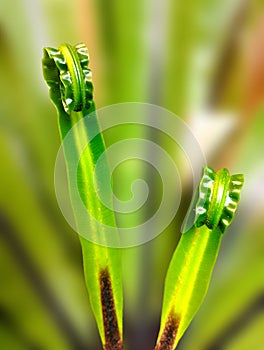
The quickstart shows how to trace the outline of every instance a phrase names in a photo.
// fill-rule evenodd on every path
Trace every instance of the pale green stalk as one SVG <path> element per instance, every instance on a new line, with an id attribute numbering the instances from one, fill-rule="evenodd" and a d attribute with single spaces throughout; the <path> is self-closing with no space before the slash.
<path id="1" fill-rule="evenodd" d="M 227 169 L 223 169 L 215 173 L 210 167 L 206 167 L 199 188 L 197 201 L 194 206 L 191 206 L 190 215 L 194 217 L 192 226 L 187 231 L 183 233 L 171 261 L 167 274 L 165 284 L 160 330 L 155 350 L 170 350 L 175 349 L 178 343 L 200 306 L 206 294 L 219 249 L 223 234 L 232 221 L 237 207 L 240 195 L 240 191 L 243 185 L 243 175 L 236 175 L 230 176 Z"/>
<path id="2" fill-rule="evenodd" d="M 104 348 L 108 350 L 114 349 L 118 350 L 123 348 L 122 333 L 122 296 L 121 273 L 121 253 L 119 249 L 111 248 L 111 242 L 117 243 L 118 237 L 118 230 L 112 230 L 113 234 L 109 238 L 107 227 L 116 228 L 114 212 L 105 206 L 98 196 L 97 191 L 107 191 L 104 195 L 110 202 L 112 198 L 110 187 L 104 186 L 106 179 L 109 179 L 109 170 L 106 158 L 100 163 L 99 171 L 95 172 L 95 166 L 99 158 L 105 152 L 105 147 L 98 123 L 93 100 L 93 88 L 91 80 L 91 72 L 88 67 L 89 59 L 87 49 L 83 43 L 74 47 L 64 43 L 58 49 L 44 48 L 43 69 L 44 77 L 50 89 L 50 96 L 57 108 L 59 120 L 58 124 L 65 155 L 71 200 L 78 232 L 81 233 L 80 240 L 82 247 L 85 278 L 92 309 L 96 319 L 99 331 Z M 80 197 L 90 215 L 85 215 L 79 210 L 78 197 Z M 89 240 L 85 237 L 82 231 L 84 226 L 88 230 Z M 70 133 L 72 142 L 64 142 Z M 101 245 L 90 242 L 99 241 Z M 76 194 L 75 187 L 76 182 L 78 189 Z M 75 170 L 76 160 L 78 165 Z"/>

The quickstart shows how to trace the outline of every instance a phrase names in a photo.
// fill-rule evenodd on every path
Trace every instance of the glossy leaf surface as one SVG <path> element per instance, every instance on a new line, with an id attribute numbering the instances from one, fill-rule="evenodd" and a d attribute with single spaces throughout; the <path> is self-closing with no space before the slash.
<path id="1" fill-rule="evenodd" d="M 198 193 L 198 198 L 195 207 L 190 209 L 195 211 L 195 217 L 193 225 L 188 231 L 183 233 L 172 259 L 166 277 L 160 331 L 157 342 L 156 350 L 174 349 L 199 308 L 206 294 L 219 249 L 223 234 L 232 221 L 239 199 L 240 191 L 243 185 L 243 175 L 236 175 L 230 176 L 227 169 L 222 169 L 215 173 L 211 168 L 206 167 L 201 180 Z"/>
<path id="2" fill-rule="evenodd" d="M 66 44 L 56 49 L 48 48 L 44 49 L 43 68 L 43 73 L 50 90 L 50 95 L 58 111 L 59 117 L 59 129 L 62 141 L 73 127 L 74 128 L 71 148 L 63 143 L 68 174 L 69 188 L 77 228 L 83 226 L 83 220 L 87 221 L 84 225 L 91 231 L 91 235 L 99 235 L 106 246 L 108 238 L 106 232 L 97 232 L 92 220 L 89 222 L 89 216 L 85 217 L 79 213 L 75 200 L 76 194 L 73 190 L 75 181 L 77 181 L 79 194 L 90 215 L 101 223 L 115 227 L 115 213 L 103 205 L 98 196 L 97 191 L 104 183 L 108 170 L 107 161 L 105 157 L 99 169 L 95 174 L 95 166 L 98 159 L 104 152 L 105 147 L 96 116 L 92 94 L 93 88 L 91 81 L 91 73 L 88 67 L 89 59 L 87 49 L 83 43 L 74 47 Z M 121 254 L 120 250 L 92 243 L 84 237 L 80 236 L 82 246 L 85 278 L 92 308 L 96 319 L 100 334 L 105 349 L 122 349 L 122 296 L 121 273 Z M 97 136 L 93 138 L 90 137 L 91 133 L 85 122 L 89 118 L 89 124 Z M 78 159 L 77 179 L 72 167 Z M 111 201 L 111 192 L 105 194 Z M 116 229 L 115 233 L 118 240 L 118 233 Z M 83 150 L 82 144 L 87 145 Z"/>

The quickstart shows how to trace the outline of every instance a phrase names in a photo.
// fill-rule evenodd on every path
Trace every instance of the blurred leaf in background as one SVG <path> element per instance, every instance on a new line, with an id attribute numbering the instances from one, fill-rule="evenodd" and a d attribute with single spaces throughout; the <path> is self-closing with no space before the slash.
<path id="1" fill-rule="evenodd" d="M 225 166 L 233 173 L 240 172 L 245 174 L 245 188 L 239 213 L 224 239 L 211 285 L 203 306 L 179 345 L 179 349 L 216 350 L 263 349 L 264 279 L 264 238 L 263 234 L 264 180 L 263 145 L 264 117 L 264 2 L 259 0 L 191 0 L 187 1 L 159 0 L 128 1 L 88 0 L 65 1 L 59 0 L 2 0 L 0 4 L 0 69 L 1 83 L 0 126 L 1 171 L 0 194 L 0 261 L 1 277 L 0 300 L 0 349 L 100 349 L 100 344 L 84 284 L 80 249 L 77 234 L 68 226 L 57 205 L 53 182 L 53 172 L 59 141 L 56 124 L 56 112 L 50 102 L 41 71 L 42 48 L 48 46 L 56 47 L 65 41 L 74 44 L 84 41 L 90 52 L 97 108 L 126 101 L 153 103 L 172 111 L 189 124 L 207 156 L 207 163 L 216 169 Z M 145 245 L 124 249 L 125 340 L 129 349 L 153 349 L 158 330 L 165 273 L 179 237 L 180 227 L 190 200 L 192 189 L 188 181 L 189 173 L 183 174 L 183 194 L 180 208 L 175 219 L 160 236 Z M 121 223 L 127 222 L 131 226 L 143 220 L 157 205 L 161 190 L 158 177 L 138 161 L 125 162 L 115 173 L 115 191 L 120 198 L 126 199 L 134 179 L 144 176 L 152 189 L 150 208 L 145 206 L 142 212 L 120 218 Z M 136 126 L 120 126 L 105 135 L 107 144 L 113 144 L 121 137 L 150 138 L 177 158 L 176 146 L 162 134 Z"/>

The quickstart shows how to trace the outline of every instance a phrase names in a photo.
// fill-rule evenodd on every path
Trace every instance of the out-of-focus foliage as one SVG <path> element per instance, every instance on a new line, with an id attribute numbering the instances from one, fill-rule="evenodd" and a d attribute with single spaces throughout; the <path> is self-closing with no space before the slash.
<path id="1" fill-rule="evenodd" d="M 264 125 L 263 111 L 264 103 L 264 3 L 259 0 L 219 0 L 165 1 L 51 0 L 3 0 L 0 4 L 0 97 L 0 138 L 1 160 L 0 203 L 0 261 L 1 277 L 0 300 L 0 349 L 7 349 L 99 349 L 100 345 L 95 324 L 91 314 L 84 282 L 78 235 L 69 228 L 57 206 L 53 184 L 53 170 L 59 143 L 55 110 L 50 102 L 41 71 L 42 48 L 68 42 L 74 44 L 84 40 L 90 51 L 97 107 L 119 102 L 131 101 L 150 102 L 168 108 L 189 123 L 204 149 L 209 165 L 217 169 L 225 165 L 233 172 L 245 173 L 245 186 L 238 214 L 223 242 L 211 285 L 204 304 L 180 344 L 179 349 L 225 349 L 229 350 L 260 349 L 263 343 L 264 282 L 264 237 L 263 233 L 264 187 L 263 137 Z M 124 336 L 130 349 L 153 348 L 157 336 L 165 272 L 179 237 L 179 228 L 183 219 L 191 190 L 186 184 L 181 207 L 175 220 L 159 237 L 142 246 L 124 250 L 125 330 Z M 141 168 L 130 163 L 116 176 L 124 175 L 124 181 L 119 181 L 117 191 L 122 195 L 127 192 L 125 176 L 142 172 Z M 113 143 L 119 136 L 118 132 L 108 135 L 107 143 Z M 132 130 L 125 128 L 122 133 L 129 135 Z"/>

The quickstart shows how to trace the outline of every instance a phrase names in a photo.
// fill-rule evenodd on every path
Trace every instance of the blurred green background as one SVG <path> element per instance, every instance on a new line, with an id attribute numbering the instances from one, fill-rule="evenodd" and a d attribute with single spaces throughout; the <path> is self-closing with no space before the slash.
<path id="1" fill-rule="evenodd" d="M 81 253 L 77 234 L 68 226 L 57 205 L 53 182 L 53 169 L 60 142 L 57 129 L 56 110 L 50 101 L 41 70 L 42 48 L 46 46 L 57 47 L 64 42 L 75 44 L 83 41 L 89 47 L 97 107 L 128 101 L 153 103 L 174 112 L 189 124 L 206 154 L 208 165 L 218 169 L 224 165 L 232 171 L 245 173 L 245 185 L 238 214 L 224 239 L 207 297 L 199 312 L 179 345 L 179 349 L 212 350 L 264 350 L 264 237 L 263 233 L 264 187 L 264 164 L 263 160 L 264 126 L 264 2 L 260 0 L 137 0 L 131 1 L 111 0 L 0 0 L 0 97 L 0 152 L 1 156 L 0 209 L 0 349 L 89 349 L 93 350 L 101 348 L 96 326 L 91 313 L 83 278 Z M 125 339 L 126 349 L 153 349 L 158 330 L 164 278 L 169 261 L 180 235 L 180 227 L 190 200 L 192 190 L 186 181 L 181 205 L 176 218 L 160 236 L 145 245 L 124 250 Z M 144 167 L 127 164 L 117 175 L 117 192 L 126 197 L 127 177 L 145 173 Z M 154 139 L 173 153 L 175 147 L 158 135 L 151 135 Z M 119 136 L 113 132 L 105 139 L 110 144 Z M 147 174 L 154 188 L 156 179 Z M 129 220 L 136 222 L 139 218 L 133 215 Z M 155 190 L 151 200 L 155 205 Z M 131 133 L 127 127 L 123 135 Z M 157 201 L 160 188 L 157 183 Z M 137 135 L 143 130 L 134 130 Z"/>

